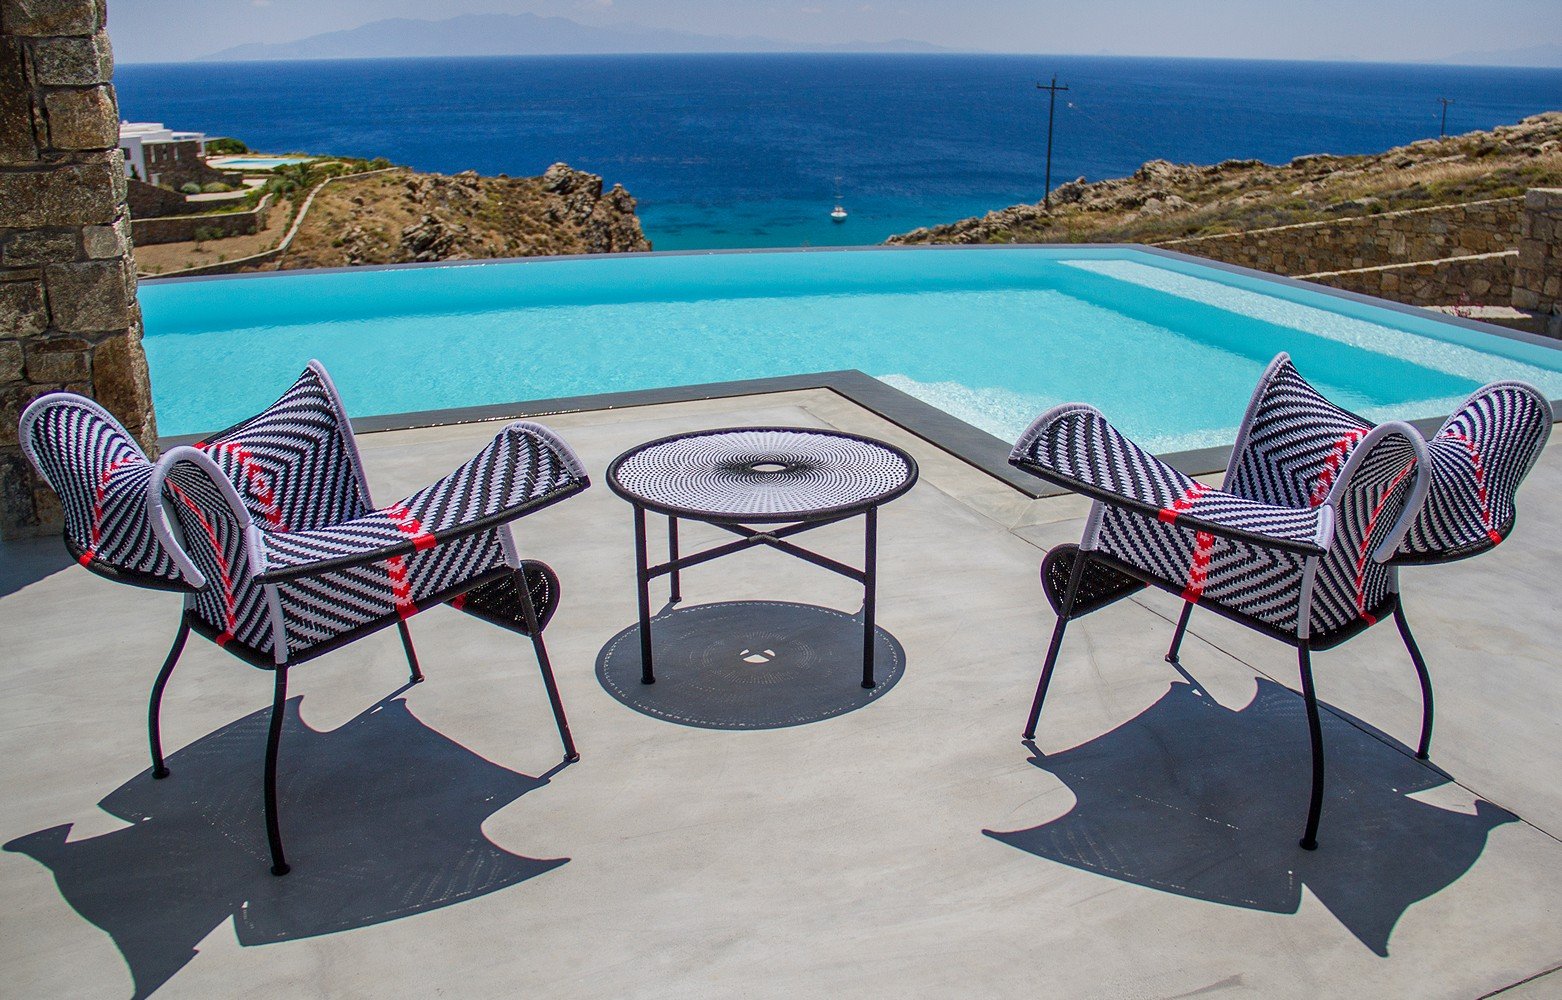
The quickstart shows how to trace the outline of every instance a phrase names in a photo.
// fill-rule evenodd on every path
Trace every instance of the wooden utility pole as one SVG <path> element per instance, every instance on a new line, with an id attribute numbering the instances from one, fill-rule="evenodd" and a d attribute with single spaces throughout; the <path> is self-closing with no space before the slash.
<path id="1" fill-rule="evenodd" d="M 1446 136 L 1446 127 L 1447 109 L 1450 104 L 1455 103 L 1454 100 L 1444 97 L 1437 98 L 1442 106 L 1441 114 L 1440 137 L 1441 138 Z"/>
<path id="2" fill-rule="evenodd" d="M 1037 89 L 1049 91 L 1049 113 L 1046 152 L 1046 161 L 1044 191 L 1044 208 L 1050 209 L 1050 179 L 1056 94 L 1060 91 L 1068 91 L 1069 87 L 1058 85 L 1056 74 L 1053 75 L 1050 85 L 1036 84 Z"/>

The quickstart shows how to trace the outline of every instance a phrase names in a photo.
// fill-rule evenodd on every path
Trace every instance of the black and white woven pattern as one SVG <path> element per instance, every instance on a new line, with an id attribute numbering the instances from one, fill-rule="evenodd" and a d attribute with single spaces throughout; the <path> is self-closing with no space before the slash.
<path id="1" fill-rule="evenodd" d="M 157 465 L 152 486 L 162 490 L 164 508 L 180 526 L 177 539 L 164 519 L 158 528 L 209 581 L 189 606 L 194 626 L 236 655 L 262 666 L 297 663 L 429 607 L 514 576 L 518 564 L 507 523 L 590 485 L 578 458 L 560 439 L 536 424 L 507 425 L 477 456 L 437 483 L 387 507 L 371 510 L 351 432 L 328 376 L 314 363 L 273 408 L 198 446 L 172 449 Z M 484 589 L 472 612 L 491 620 L 505 617 L 501 597 L 519 598 L 512 590 Z M 518 602 L 507 613 L 511 620 L 521 619 Z"/>
<path id="2" fill-rule="evenodd" d="M 337 393 L 323 367 L 313 360 L 291 388 L 266 410 L 196 445 L 208 453 L 234 486 L 262 530 L 303 531 L 341 523 L 367 514 L 372 506 L 351 429 Z"/>
<path id="3" fill-rule="evenodd" d="M 376 561 L 416 552 L 510 521 L 534 508 L 579 490 L 586 477 L 576 458 L 560 440 L 540 425 L 521 422 L 507 426 L 477 456 L 443 479 L 391 505 L 354 518 L 302 531 L 263 530 L 262 547 L 265 558 L 264 581 L 273 582 L 318 572 L 328 566 Z"/>
<path id="4" fill-rule="evenodd" d="M 1552 425 L 1551 405 L 1537 389 L 1520 382 L 1500 382 L 1486 386 L 1471 396 L 1446 422 L 1428 444 L 1432 471 L 1430 492 L 1394 560 L 1409 564 L 1448 561 L 1482 553 L 1500 543 L 1511 532 L 1516 518 L 1516 491 L 1546 444 Z"/>
<path id="5" fill-rule="evenodd" d="M 1318 553 L 1328 544 L 1332 519 L 1326 508 L 1277 505 L 1205 486 L 1140 448 L 1115 428 L 1095 408 L 1081 404 L 1065 404 L 1042 415 L 1021 438 L 1010 455 L 1011 463 L 1044 479 L 1086 495 L 1190 531 L 1210 531 L 1233 539 L 1250 539 L 1269 546 L 1305 553 Z"/>
<path id="6" fill-rule="evenodd" d="M 1319 647 L 1372 623 L 1393 604 L 1393 570 L 1382 561 L 1408 527 L 1407 510 L 1418 510 L 1425 487 L 1416 471 L 1425 446 L 1412 427 L 1392 422 L 1372 430 L 1316 393 L 1282 354 L 1267 370 L 1250 405 L 1228 475 L 1230 493 L 1205 487 L 1134 445 L 1090 406 L 1067 403 L 1040 417 L 1014 447 L 1012 464 L 1102 502 L 1097 533 L 1084 541 L 1120 577 L 1099 581 L 1079 615 L 1127 593 L 1121 574 L 1147 581 L 1193 602 L 1212 605 L 1277 637 L 1308 639 Z M 1047 578 L 1049 598 L 1064 581 L 1057 561 Z M 1306 584 L 1310 563 L 1316 573 L 1310 591 Z"/>
<path id="7" fill-rule="evenodd" d="M 1303 379 L 1287 355 L 1281 354 L 1271 362 L 1257 385 L 1241 429 L 1223 485 L 1227 491 L 1277 505 L 1300 508 L 1321 506 L 1349 455 L 1372 428 L 1372 424 L 1333 404 Z"/>
<path id="8" fill-rule="evenodd" d="M 620 456 L 608 470 L 609 484 L 617 493 L 648 508 L 673 515 L 688 514 L 704 519 L 743 522 L 778 522 L 863 510 L 891 500 L 910 488 L 917 476 L 915 463 L 898 448 L 840 432 L 782 428 L 745 428 L 696 432 L 649 443 Z"/>
<path id="9" fill-rule="evenodd" d="M 186 590 L 200 584 L 198 579 L 187 580 L 153 531 L 147 508 L 147 489 L 153 467 L 137 443 L 114 417 L 94 401 L 72 393 L 52 393 L 35 400 L 22 414 L 19 426 L 20 444 L 38 472 L 59 497 L 64 515 L 64 538 L 69 552 L 84 566 L 101 575 L 132 584 L 157 589 Z"/>

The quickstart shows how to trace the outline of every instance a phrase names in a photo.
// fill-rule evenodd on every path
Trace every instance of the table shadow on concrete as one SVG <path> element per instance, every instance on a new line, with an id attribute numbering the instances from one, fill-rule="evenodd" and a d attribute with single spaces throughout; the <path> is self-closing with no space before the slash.
<path id="1" fill-rule="evenodd" d="M 279 879 L 270 874 L 261 802 L 262 763 L 269 709 L 244 717 L 172 754 L 169 778 L 154 781 L 145 770 L 105 797 L 99 806 L 132 825 L 100 836 L 71 840 L 69 823 L 11 840 L 4 849 L 29 856 L 52 870 L 62 896 L 79 914 L 108 933 L 130 967 L 136 998 L 147 997 L 195 958 L 197 943 L 232 916 L 240 945 L 261 945 L 355 929 L 449 906 L 515 885 L 566 863 L 567 859 L 539 860 L 508 853 L 491 843 L 480 830 L 485 818 L 548 781 L 498 766 L 423 724 L 393 695 L 333 731 L 317 732 L 301 722 L 297 697 L 287 703 L 279 776 L 280 816 L 292 873 Z"/>
<path id="2" fill-rule="evenodd" d="M 1256 696 L 1242 709 L 1226 709 L 1191 683 L 1175 682 L 1162 698 L 1134 719 L 1085 744 L 1053 754 L 1036 753 L 1030 762 L 1064 782 L 1077 799 L 1070 812 L 1035 828 L 985 834 L 1031 854 L 1129 883 L 1211 902 L 1281 914 L 1297 913 L 1304 884 L 1363 945 L 1385 957 L 1398 919 L 1411 905 L 1446 888 L 1474 866 L 1491 830 L 1518 817 L 1488 802 L 1476 799 L 1473 813 L 1440 808 L 1408 796 L 1447 783 L 1444 774 L 1364 732 L 1329 709 L 1322 713 L 1326 764 L 1326 789 L 1317 851 L 1299 848 L 1310 786 L 1310 754 L 1303 701 L 1293 691 L 1260 677 Z"/>
<path id="3" fill-rule="evenodd" d="M 863 708 L 889 692 L 905 673 L 905 653 L 900 643 L 882 627 L 875 627 L 875 688 L 862 688 L 863 617 L 818 606 L 786 602 L 737 601 L 674 607 L 657 614 L 652 623 L 656 684 L 642 685 L 638 623 L 616 634 L 603 648 L 595 665 L 599 682 L 617 701 L 643 714 L 690 727 L 729 730 L 777 729 L 817 722 Z"/>

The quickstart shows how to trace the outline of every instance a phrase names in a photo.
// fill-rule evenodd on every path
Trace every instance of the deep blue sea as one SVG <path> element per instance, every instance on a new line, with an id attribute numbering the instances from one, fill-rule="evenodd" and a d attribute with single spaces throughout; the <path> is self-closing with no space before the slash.
<path id="1" fill-rule="evenodd" d="M 1052 182 L 1126 175 L 1147 159 L 1210 163 L 1233 157 L 1279 162 L 1310 152 L 1369 152 L 1439 134 L 1440 97 L 1450 97 L 1449 132 L 1486 128 L 1544 110 L 1562 110 L 1562 70 L 1372 64 L 1043 56 L 769 54 L 542 57 L 119 66 L 115 72 L 122 117 L 240 138 L 259 151 L 378 156 L 425 171 L 536 174 L 559 159 L 623 184 L 638 198 L 644 226 L 657 249 L 869 244 L 895 233 L 1041 198 L 1047 102 L 1035 84 L 1056 74 L 1071 90 L 1059 95 Z M 837 176 L 849 221 L 831 222 Z"/>

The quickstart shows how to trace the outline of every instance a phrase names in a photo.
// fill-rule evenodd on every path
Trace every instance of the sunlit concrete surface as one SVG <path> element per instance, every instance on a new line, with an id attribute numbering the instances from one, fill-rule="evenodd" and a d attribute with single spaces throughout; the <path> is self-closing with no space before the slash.
<path id="1" fill-rule="evenodd" d="M 1562 679 L 1556 569 L 1562 549 L 1562 453 L 1553 445 L 1520 494 L 1520 522 L 1509 543 L 1474 561 L 1405 573 L 1406 602 L 1437 687 L 1432 767 L 1410 758 L 1420 713 L 1416 675 L 1391 625 L 1316 657 L 1330 781 L 1317 853 L 1296 847 L 1307 805 L 1308 745 L 1292 650 L 1207 614 L 1195 614 L 1180 674 L 1162 660 L 1178 602 L 1156 593 L 1123 602 L 1071 626 L 1034 748 L 1019 739 L 1052 621 L 1035 576 L 1045 547 L 1078 538 L 1085 506 L 1077 497 L 1032 501 L 825 390 L 550 417 L 586 461 L 594 487 L 517 525 L 524 554 L 550 562 L 563 578 L 563 604 L 546 635 L 583 759 L 565 768 L 529 644 L 443 607 L 411 621 L 428 682 L 411 688 L 394 629 L 293 670 L 294 710 L 282 746 L 282 823 L 293 874 L 268 875 L 259 794 L 269 676 L 194 638 L 169 687 L 162 714 L 173 776 L 152 782 L 145 743 L 146 695 L 175 629 L 180 598 L 113 585 L 72 565 L 57 539 L 0 546 L 0 960 L 6 997 L 408 996 L 683 997 L 1008 996 L 1113 997 L 1478 997 L 1513 986 L 1515 998 L 1562 995 L 1562 902 Z M 637 710 L 632 686 L 610 694 L 597 662 L 636 618 L 630 509 L 604 486 L 606 464 L 629 445 L 682 430 L 743 424 L 827 425 L 881 436 L 911 449 L 924 467 L 919 486 L 880 512 L 881 645 L 903 657 L 891 687 L 826 720 L 784 728 L 720 730 L 668 722 L 666 708 L 723 698 L 713 678 L 748 684 L 808 661 L 807 686 L 776 697 L 845 698 L 859 681 L 855 649 L 831 632 L 860 611 L 860 586 L 781 554 L 758 549 L 684 572 L 682 615 L 709 603 L 745 602 L 676 631 L 685 647 L 658 654 L 657 715 Z M 364 435 L 362 449 L 377 500 L 390 501 L 456 467 L 497 430 L 484 424 Z M 851 522 L 809 534 L 809 543 L 846 562 L 860 559 L 861 527 Z M 689 525 L 684 548 L 731 536 Z"/>

